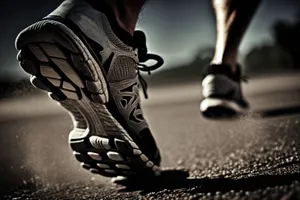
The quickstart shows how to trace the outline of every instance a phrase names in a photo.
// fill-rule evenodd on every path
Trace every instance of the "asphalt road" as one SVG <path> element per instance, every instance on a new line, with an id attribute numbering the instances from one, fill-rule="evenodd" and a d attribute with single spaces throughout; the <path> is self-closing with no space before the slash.
<path id="1" fill-rule="evenodd" d="M 199 83 L 191 84 L 150 88 L 150 100 L 143 101 L 144 111 L 162 152 L 164 171 L 161 178 L 155 180 L 145 179 L 126 182 L 127 187 L 117 186 L 111 183 L 109 179 L 89 173 L 80 167 L 73 157 L 68 145 L 68 132 L 72 129 L 71 120 L 67 113 L 43 95 L 37 95 L 0 101 L 0 191 L 3 199 L 127 199 L 226 199 L 300 199 L 300 73 L 252 79 L 245 87 L 246 95 L 252 106 L 247 116 L 229 120 L 207 120 L 201 116 L 198 109 L 201 89 Z"/>

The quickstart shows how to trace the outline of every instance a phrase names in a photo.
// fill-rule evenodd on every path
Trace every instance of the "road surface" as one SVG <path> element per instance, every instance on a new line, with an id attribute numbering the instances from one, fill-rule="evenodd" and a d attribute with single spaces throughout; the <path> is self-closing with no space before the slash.
<path id="1" fill-rule="evenodd" d="M 0 155 L 1 195 L 6 199 L 129 199 L 185 199 L 300 199 L 300 83 L 299 74 L 286 74 L 252 79 L 245 87 L 246 95 L 252 106 L 248 115 L 237 119 L 225 120 L 208 120 L 202 117 L 198 111 L 201 88 L 200 83 L 149 88 L 150 100 L 143 101 L 144 111 L 162 152 L 164 173 L 159 180 L 135 180 L 122 187 L 112 184 L 109 179 L 89 173 L 80 167 L 73 157 L 68 144 L 68 132 L 72 129 L 70 116 L 55 103 L 48 99 L 45 94 L 5 100 L 0 102 L 0 143 L 1 151 Z"/>

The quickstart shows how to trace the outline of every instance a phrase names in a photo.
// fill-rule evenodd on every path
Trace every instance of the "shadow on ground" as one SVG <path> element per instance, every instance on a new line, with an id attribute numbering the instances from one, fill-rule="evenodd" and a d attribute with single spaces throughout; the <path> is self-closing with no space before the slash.
<path id="1" fill-rule="evenodd" d="M 277 117 L 285 116 L 290 115 L 300 114 L 300 105 L 296 105 L 298 106 L 295 106 L 279 108 L 265 110 L 255 111 L 254 113 L 260 117 L 264 118 Z"/>
<path id="2" fill-rule="evenodd" d="M 219 117 L 207 117 L 210 119 L 215 119 L 219 120 L 226 121 L 236 120 L 245 116 L 251 117 L 254 118 L 270 118 L 287 116 L 298 115 L 300 114 L 300 105 L 293 105 L 295 106 L 283 107 L 279 108 L 265 109 L 250 111 L 249 113 L 243 114 L 234 113 L 229 115 L 226 114 L 222 115 L 220 113 L 216 115 Z"/>
<path id="3" fill-rule="evenodd" d="M 300 173 L 284 175 L 262 175 L 251 177 L 246 178 L 236 179 L 221 177 L 212 179 L 208 178 L 198 179 L 189 177 L 189 172 L 182 170 L 166 170 L 168 171 L 163 171 L 160 177 L 144 179 L 130 179 L 116 180 L 115 183 L 121 186 L 120 192 L 124 192 L 141 191 L 141 194 L 144 195 L 148 193 L 153 192 L 161 191 L 167 189 L 171 190 L 185 188 L 195 188 L 189 192 L 192 193 L 205 193 L 224 192 L 244 190 L 245 191 L 253 191 L 258 189 L 280 185 L 289 184 L 295 181 L 300 179 Z"/>

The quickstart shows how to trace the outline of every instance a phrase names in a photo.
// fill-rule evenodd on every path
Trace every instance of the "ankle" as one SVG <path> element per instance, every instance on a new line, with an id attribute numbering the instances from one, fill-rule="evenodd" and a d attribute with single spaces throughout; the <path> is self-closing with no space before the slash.
<path id="1" fill-rule="evenodd" d="M 230 68 L 233 73 L 236 72 L 237 68 L 237 64 L 236 60 L 235 62 L 230 62 L 223 60 L 224 61 L 212 60 L 211 63 L 211 65 L 219 66 L 221 67 L 225 65 L 230 67 Z"/>
<path id="2" fill-rule="evenodd" d="M 241 80 L 241 69 L 239 64 L 237 64 L 235 68 L 235 72 L 233 72 L 231 66 L 227 64 L 221 63 L 223 64 L 213 64 L 211 63 L 209 67 L 204 71 L 204 77 L 205 77 L 210 74 L 215 74 L 213 75 L 219 74 L 224 75 L 237 82 L 240 82 Z"/>
<path id="3" fill-rule="evenodd" d="M 132 0 L 130 1 L 120 0 L 122 1 L 114 0 L 109 0 L 111 1 L 107 1 L 107 2 L 113 11 L 114 15 L 119 26 L 133 36 L 136 24 L 137 23 L 139 14 L 142 7 L 144 3 L 145 2 L 141 0 L 137 1 Z"/>
<path id="4" fill-rule="evenodd" d="M 130 22 L 130 21 L 125 19 L 125 20 L 117 16 L 116 15 L 116 20 L 120 28 L 124 29 L 127 32 L 132 36 L 133 36 L 135 28 L 135 22 Z"/>
<path id="5" fill-rule="evenodd" d="M 123 20 L 118 20 L 123 18 L 117 14 L 119 13 L 113 8 L 117 7 L 112 4 L 116 4 L 116 0 L 84 0 L 86 1 L 95 9 L 104 14 L 105 14 L 114 33 L 123 43 L 129 46 L 134 47 L 135 45 L 133 40 L 133 36 L 132 31 L 133 33 L 134 28 L 128 28 L 128 26 L 123 23 Z"/>
<path id="6" fill-rule="evenodd" d="M 219 66 L 221 66 L 225 65 L 230 66 L 230 70 L 231 68 L 232 72 L 235 72 L 237 68 L 237 53 L 234 53 L 230 55 L 224 55 L 223 53 L 221 54 L 215 54 L 214 58 L 212 59 L 211 64 Z"/>

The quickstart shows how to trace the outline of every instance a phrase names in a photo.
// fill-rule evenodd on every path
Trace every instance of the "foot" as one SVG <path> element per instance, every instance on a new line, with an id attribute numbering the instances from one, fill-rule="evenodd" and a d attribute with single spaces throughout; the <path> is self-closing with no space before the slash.
<path id="1" fill-rule="evenodd" d="M 34 86 L 47 92 L 51 98 L 67 109 L 73 120 L 74 128 L 69 135 L 69 143 L 77 160 L 81 163 L 82 167 L 94 173 L 109 177 L 120 176 L 130 176 L 140 174 L 158 174 L 161 157 L 155 141 L 144 118 L 140 105 L 140 99 L 138 89 L 138 52 L 128 43 L 134 43 L 128 39 L 131 35 L 126 35 L 127 39 L 126 43 L 117 36 L 116 31 L 121 35 L 127 34 L 115 24 L 110 12 L 104 13 L 82 0 L 66 0 L 56 10 L 42 20 L 24 29 L 18 36 L 16 40 L 16 47 L 19 51 L 18 58 L 20 65 L 27 73 L 31 74 L 31 81 Z"/>
<path id="2" fill-rule="evenodd" d="M 217 65 L 211 65 L 208 69 L 202 82 L 202 86 L 203 88 L 202 93 L 204 98 L 200 105 L 200 110 L 203 116 L 211 118 L 228 117 L 233 117 L 237 115 L 245 113 L 249 106 L 243 95 L 241 88 L 241 75 L 240 66 L 237 66 L 237 69 L 235 73 L 233 73 L 230 66 L 224 65 L 221 66 Z"/>

